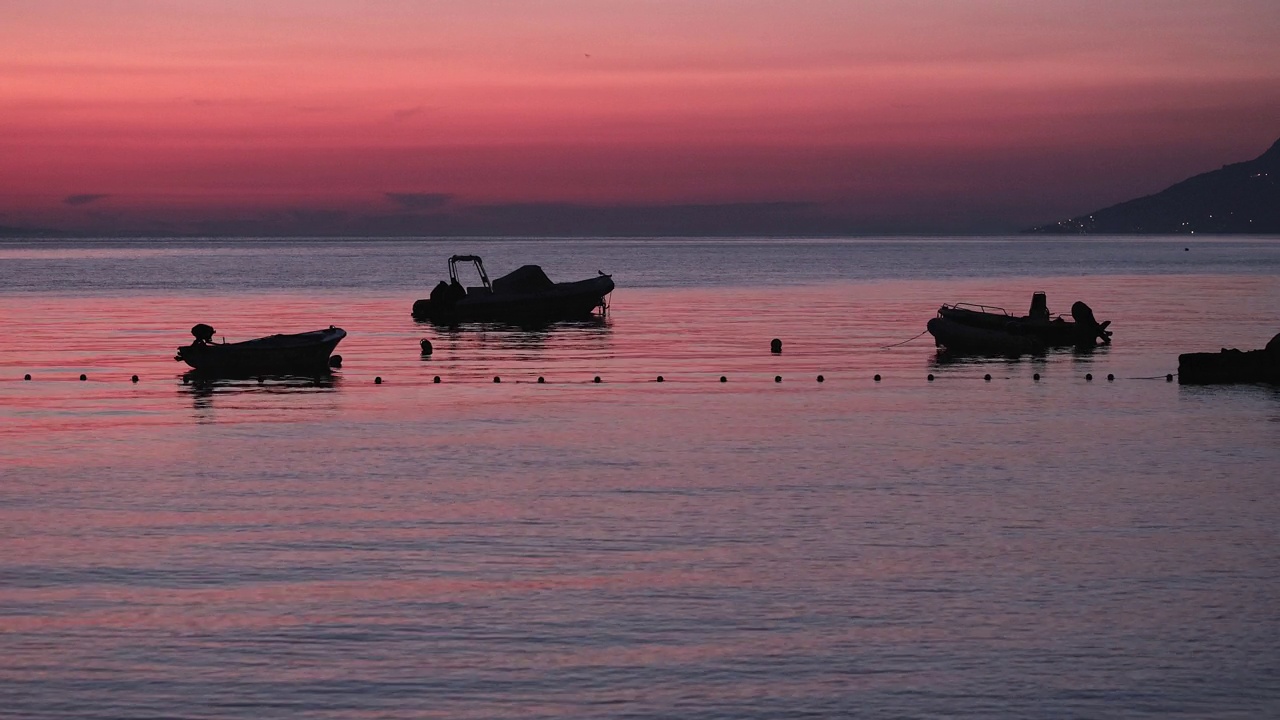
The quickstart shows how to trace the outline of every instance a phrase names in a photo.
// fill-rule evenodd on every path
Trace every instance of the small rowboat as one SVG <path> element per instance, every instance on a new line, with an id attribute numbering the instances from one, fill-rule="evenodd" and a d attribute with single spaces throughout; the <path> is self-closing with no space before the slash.
<path id="1" fill-rule="evenodd" d="M 346 334 L 345 330 L 332 326 L 326 329 L 293 334 L 280 334 L 234 343 L 213 343 L 214 329 L 206 324 L 199 324 L 191 329 L 196 340 L 190 345 L 178 348 L 175 360 L 184 362 L 201 373 L 232 376 L 243 376 L 259 374 L 312 374 L 329 371 L 333 351 Z"/>

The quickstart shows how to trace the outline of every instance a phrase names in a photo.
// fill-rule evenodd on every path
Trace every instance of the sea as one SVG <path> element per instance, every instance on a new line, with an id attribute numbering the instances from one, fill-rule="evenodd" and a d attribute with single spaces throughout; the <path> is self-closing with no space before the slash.
<path id="1" fill-rule="evenodd" d="M 1280 388 L 1258 385 L 1199 387 L 1177 383 L 1179 353 L 1262 348 L 1280 329 L 1280 239 L 1191 236 L 1136 238 L 535 239 L 0 239 L 0 716 L 8 718 L 1256 718 L 1280 716 Z M 555 281 L 611 274 L 617 286 L 603 319 L 533 328 L 415 323 L 409 309 L 446 275 L 450 254 L 479 254 L 492 277 L 536 263 Z M 943 303 L 970 302 L 1024 313 L 1039 290 L 1055 313 L 1083 300 L 1114 334 L 1111 346 L 1007 359 L 940 356 L 924 326 Z M 329 377 L 192 381 L 173 357 L 195 323 L 210 323 L 226 341 L 341 326 L 343 366 Z"/>

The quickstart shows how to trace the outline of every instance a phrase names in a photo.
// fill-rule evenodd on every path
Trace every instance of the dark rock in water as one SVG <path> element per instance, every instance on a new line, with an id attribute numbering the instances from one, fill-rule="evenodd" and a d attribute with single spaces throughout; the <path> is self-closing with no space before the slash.
<path id="1" fill-rule="evenodd" d="M 1244 234 L 1267 234 L 1280 232 L 1280 140 L 1255 160 L 1226 165 L 1219 169 L 1201 174 L 1176 184 L 1156 194 L 1132 200 L 1063 221 L 1032 228 L 1025 232 L 1045 234 L 1189 234 L 1193 233 Z"/>
<path id="2" fill-rule="evenodd" d="M 1178 384 L 1221 384 L 1262 382 L 1280 384 L 1280 333 L 1261 350 L 1243 351 L 1236 349 L 1223 349 L 1218 353 L 1192 353 L 1179 355 Z"/>

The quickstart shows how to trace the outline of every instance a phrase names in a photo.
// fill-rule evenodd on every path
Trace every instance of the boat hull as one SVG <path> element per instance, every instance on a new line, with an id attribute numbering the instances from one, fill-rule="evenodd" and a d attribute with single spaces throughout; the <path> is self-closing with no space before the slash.
<path id="1" fill-rule="evenodd" d="M 479 289 L 469 290 L 467 296 L 451 303 L 435 302 L 429 299 L 415 301 L 412 312 L 415 319 L 447 324 L 473 321 L 522 323 L 585 319 L 606 305 L 605 298 L 615 287 L 611 277 L 602 275 L 597 277 L 575 282 L 561 283 L 534 292 L 490 292 Z"/>
<path id="2" fill-rule="evenodd" d="M 196 343 L 178 348 L 177 360 L 182 361 L 200 373 L 233 376 L 244 376 L 260 374 L 313 374 L 329 372 L 330 357 L 338 344 L 346 335 L 345 329 L 333 327 L 327 329 L 295 334 L 279 334 L 237 343 Z"/>
<path id="3" fill-rule="evenodd" d="M 936 345 L 952 352 L 966 354 L 1016 355 L 1043 352 L 1047 345 L 1035 335 L 1017 334 L 1009 330 L 971 325 L 953 320 L 947 317 L 939 316 L 928 321 L 927 330 L 935 339 Z"/>

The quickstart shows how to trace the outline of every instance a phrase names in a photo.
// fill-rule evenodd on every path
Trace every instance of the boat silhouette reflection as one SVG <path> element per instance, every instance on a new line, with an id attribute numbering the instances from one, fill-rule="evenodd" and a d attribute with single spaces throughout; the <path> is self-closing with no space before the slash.
<path id="1" fill-rule="evenodd" d="M 612 332 L 612 324 L 608 316 L 593 316 L 589 318 L 553 322 L 516 324 L 501 322 L 475 322 L 435 328 L 436 338 L 432 353 L 421 353 L 421 359 L 425 361 L 430 359 L 441 350 L 457 349 L 460 344 L 475 345 L 481 348 L 508 350 L 538 351 L 553 345 L 567 345 L 589 344 L 609 338 Z"/>
<path id="2" fill-rule="evenodd" d="M 211 374 L 206 372 L 192 371 L 182 375 L 182 382 L 177 391 L 191 397 L 197 408 L 208 407 L 215 395 L 271 395 L 334 391 L 342 388 L 342 377 L 333 373 L 326 373 L 312 376 L 294 375 L 275 375 L 233 376 Z"/>
<path id="3" fill-rule="evenodd" d="M 529 318 L 510 320 L 495 320 L 452 322 L 446 323 L 423 318 L 415 318 L 414 322 L 419 325 L 429 326 L 438 332 L 453 333 L 507 331 L 521 331 L 533 333 L 546 333 L 561 329 L 606 329 L 610 327 L 610 319 L 607 315 L 592 315 L 580 318 L 560 320 Z"/>
<path id="4" fill-rule="evenodd" d="M 1045 348 L 1035 352 L 1013 353 L 987 352 L 962 352 L 940 348 L 930 360 L 930 366 L 940 367 L 944 366 L 985 365 L 997 364 L 1016 365 L 1024 363 L 1041 364 L 1052 358 L 1071 357 L 1078 361 L 1105 356 L 1110 348 L 1109 344 L 1096 346 L 1077 346 Z"/>

